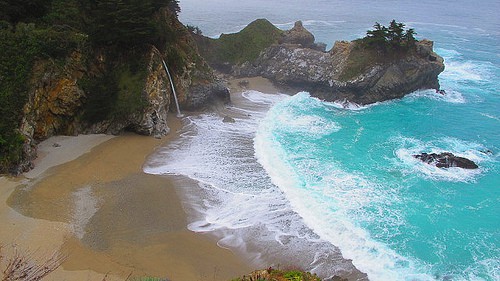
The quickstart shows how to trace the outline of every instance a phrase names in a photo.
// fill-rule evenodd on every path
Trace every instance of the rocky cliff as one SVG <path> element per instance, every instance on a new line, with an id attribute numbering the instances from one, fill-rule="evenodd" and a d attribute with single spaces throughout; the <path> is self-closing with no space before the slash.
<path id="1" fill-rule="evenodd" d="M 265 50 L 256 61 L 248 62 L 233 68 L 233 74 L 237 76 L 255 76 L 260 75 L 270 79 L 279 85 L 308 91 L 314 96 L 330 101 L 344 99 L 361 104 L 366 104 L 399 98 L 419 89 L 439 89 L 438 75 L 444 70 L 443 59 L 432 51 L 433 42 L 425 40 L 416 43 L 417 50 L 406 55 L 385 61 L 372 63 L 361 68 L 357 74 L 347 77 L 349 69 L 350 60 L 357 60 L 352 56 L 377 56 L 377 54 L 362 54 L 363 51 L 356 50 L 358 42 L 336 42 L 335 46 L 327 53 L 293 44 L 284 44 L 274 45 Z"/>
<path id="2" fill-rule="evenodd" d="M 297 22 L 291 30 L 276 34 L 274 43 L 262 48 L 259 56 L 255 59 L 240 63 L 234 63 L 225 69 L 231 74 L 238 77 L 251 76 L 265 76 L 280 86 L 298 91 L 302 90 L 309 91 L 312 95 L 328 101 L 342 100 L 344 99 L 361 104 L 366 104 L 398 98 L 419 89 L 439 89 L 438 75 L 444 70 L 443 59 L 433 51 L 433 42 L 427 40 L 417 41 L 411 48 L 391 49 L 385 52 L 365 46 L 361 40 L 336 42 L 331 50 L 325 52 L 325 45 L 321 43 L 315 43 L 314 36 L 302 26 L 301 22 Z M 211 52 L 218 52 L 217 47 Z"/>
<path id="3" fill-rule="evenodd" d="M 175 109 L 170 82 L 163 66 L 162 60 L 166 61 L 169 66 L 180 104 L 181 110 L 192 110 L 199 109 L 217 100 L 224 102 L 229 101 L 229 93 L 227 89 L 200 55 L 190 34 L 171 12 L 164 10 L 160 16 L 176 34 L 175 40 L 159 48 L 151 45 L 140 51 L 134 50 L 133 54 L 114 54 L 112 50 L 104 49 L 75 48 L 63 59 L 39 59 L 35 61 L 28 87 L 27 100 L 22 110 L 22 119 L 18 130 L 24 142 L 20 159 L 9 167 L 10 172 L 17 173 L 29 170 L 32 166 L 31 162 L 36 156 L 36 146 L 38 142 L 58 134 L 72 135 L 94 133 L 118 134 L 126 129 L 141 134 L 160 137 L 170 132 L 167 124 L 168 112 Z"/>

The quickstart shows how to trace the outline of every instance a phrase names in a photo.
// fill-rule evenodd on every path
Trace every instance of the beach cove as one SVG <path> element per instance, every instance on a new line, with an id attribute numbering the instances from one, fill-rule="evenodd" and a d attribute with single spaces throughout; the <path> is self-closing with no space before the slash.
<path id="1" fill-rule="evenodd" d="M 23 253 L 35 252 L 35 256 L 42 261 L 57 250 L 67 257 L 60 268 L 48 276 L 45 280 L 102 280 L 106 275 L 106 280 L 123 280 L 129 276 L 146 276 L 167 277 L 171 280 L 225 280 L 250 272 L 250 268 L 228 250 L 218 247 L 215 241 L 206 235 L 194 233 L 186 229 L 186 216 L 175 187 L 176 181 L 166 177 L 149 175 L 142 173 L 142 166 L 147 156 L 157 147 L 173 139 L 181 126 L 181 121 L 171 116 L 169 123 L 172 132 L 162 139 L 128 134 L 117 136 L 95 135 L 71 137 L 53 137 L 39 144 L 40 157 L 35 162 L 36 168 L 22 177 L 2 177 L 0 220 L 3 226 L 0 230 L 1 243 L 6 256 L 16 251 Z"/>

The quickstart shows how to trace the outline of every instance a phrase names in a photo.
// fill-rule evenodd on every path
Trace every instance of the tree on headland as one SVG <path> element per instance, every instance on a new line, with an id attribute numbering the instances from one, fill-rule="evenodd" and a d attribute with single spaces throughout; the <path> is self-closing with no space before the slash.
<path id="1" fill-rule="evenodd" d="M 387 43 L 388 31 L 386 27 L 381 25 L 380 23 L 376 22 L 373 30 L 369 30 L 367 31 L 367 35 L 364 39 L 367 44 L 377 46 L 385 46 Z"/>
<path id="2" fill-rule="evenodd" d="M 375 23 L 373 30 L 368 30 L 367 35 L 360 40 L 366 45 L 377 49 L 384 52 L 391 51 L 407 50 L 413 47 L 417 41 L 415 38 L 416 32 L 412 29 L 405 30 L 405 24 L 396 22 L 395 20 L 392 20 L 389 25 L 389 27 L 386 27 L 377 22 Z"/>

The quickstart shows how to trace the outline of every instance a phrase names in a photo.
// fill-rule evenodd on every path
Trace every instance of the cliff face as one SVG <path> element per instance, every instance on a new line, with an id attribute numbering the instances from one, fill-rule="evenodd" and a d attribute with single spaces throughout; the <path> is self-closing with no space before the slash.
<path id="1" fill-rule="evenodd" d="M 138 74 L 129 74 L 130 64 L 122 57 L 119 62 L 113 60 L 107 51 L 92 51 L 89 56 L 89 50 L 76 49 L 64 59 L 56 62 L 50 59 L 36 61 L 29 84 L 28 100 L 23 109 L 22 120 L 19 130 L 24 139 L 22 160 L 9 170 L 14 173 L 18 173 L 29 170 L 32 166 L 31 162 L 36 156 L 36 146 L 38 142 L 57 134 L 74 135 L 92 133 L 118 134 L 125 129 L 141 134 L 159 137 L 166 135 L 169 131 L 167 124 L 168 112 L 175 109 L 170 82 L 163 66 L 162 60 L 177 62 L 170 70 L 178 96 L 181 110 L 192 110 L 199 109 L 216 100 L 220 100 L 224 102 L 229 100 L 229 92 L 222 82 L 217 79 L 212 70 L 199 55 L 194 41 L 189 33 L 181 23 L 167 11 L 162 15 L 179 36 L 162 51 L 151 45 L 141 56 Z M 99 112 L 102 118 L 94 119 L 89 112 L 97 111 L 95 107 L 104 104 L 101 100 L 105 93 L 100 91 L 99 85 L 106 82 L 99 78 L 109 76 L 116 78 L 118 93 L 107 101 L 108 107 L 102 107 L 112 114 Z M 95 85 L 91 94 L 85 85 L 89 81 Z M 116 71 L 117 68 L 122 68 L 127 71 Z M 98 101 L 91 104 L 91 99 Z"/>
<path id="2" fill-rule="evenodd" d="M 312 95 L 328 101 L 343 99 L 362 104 L 366 104 L 398 98 L 417 90 L 426 88 L 439 89 L 438 75 L 444 70 L 443 59 L 432 51 L 433 42 L 424 40 L 416 43 L 416 51 L 386 61 L 365 66 L 354 75 L 347 73 L 354 71 L 350 69 L 349 61 L 355 51 L 357 42 L 337 42 L 330 52 L 324 52 L 291 44 L 274 45 L 262 53 L 257 60 L 252 63 L 248 62 L 233 68 L 234 74 L 238 76 L 250 76 L 261 75 L 281 85 L 302 90 L 310 91 Z M 367 54 L 367 56 L 376 56 L 376 54 Z M 361 57 L 365 54 L 357 54 Z"/>

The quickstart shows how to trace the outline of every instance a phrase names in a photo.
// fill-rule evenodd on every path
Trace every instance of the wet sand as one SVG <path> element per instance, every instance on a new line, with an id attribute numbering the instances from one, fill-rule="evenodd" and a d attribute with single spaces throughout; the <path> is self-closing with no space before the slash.
<path id="1" fill-rule="evenodd" d="M 123 280 L 128 276 L 147 276 L 167 278 L 171 280 L 228 280 L 252 271 L 241 260 L 228 250 L 218 247 L 215 240 L 205 235 L 191 232 L 186 227 L 186 217 L 172 180 L 166 177 L 143 174 L 142 167 L 146 158 L 158 146 L 176 137 L 176 132 L 181 127 L 180 120 L 171 115 L 169 124 L 172 132 L 162 140 L 131 134 L 101 140 L 102 144 L 85 140 L 87 136 L 49 141 L 58 145 L 43 143 L 47 149 L 38 162 L 38 169 L 27 174 L 25 178 L 0 178 L 0 222 L 3 226 L 0 231 L 0 242 L 6 250 L 36 251 L 42 256 L 57 249 L 69 256 L 61 267 L 43 280 L 102 280 L 107 273 L 107 280 Z M 54 152 L 68 156 L 54 160 Z M 71 159 L 75 160 L 50 168 Z M 79 146 L 81 151 L 75 151 Z"/>
<path id="2" fill-rule="evenodd" d="M 14 178 L 0 177 L 0 245 L 4 245 L 4 253 L 19 251 L 35 251 L 41 259 L 57 249 L 68 256 L 62 266 L 43 280 L 104 280 L 125 280 L 128 276 L 137 277 L 145 276 L 167 278 L 172 281 L 229 280 L 248 273 L 255 269 L 251 259 L 217 246 L 218 237 L 208 234 L 193 233 L 187 229 L 187 217 L 182 200 L 189 198 L 183 195 L 187 187 L 192 187 L 198 184 L 182 177 L 165 177 L 145 174 L 142 169 L 147 157 L 157 148 L 178 137 L 179 131 L 182 127 L 181 121 L 173 115 L 169 118 L 170 134 L 161 140 L 127 133 L 117 137 L 98 135 L 71 137 L 54 137 L 39 145 L 39 159 L 35 161 L 36 168 L 22 177 Z M 269 80 L 259 77 L 230 80 L 228 84 L 232 94 L 232 102 L 237 104 L 244 90 L 255 90 L 268 93 L 279 92 Z M 232 112 L 224 110 L 218 113 L 230 116 Z"/>

